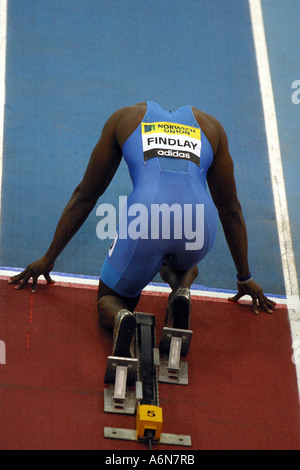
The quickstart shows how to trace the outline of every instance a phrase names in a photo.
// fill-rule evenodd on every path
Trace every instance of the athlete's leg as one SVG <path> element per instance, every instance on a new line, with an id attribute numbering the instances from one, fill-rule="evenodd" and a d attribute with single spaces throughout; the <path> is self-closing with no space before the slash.
<path id="1" fill-rule="evenodd" d="M 99 319 L 102 326 L 109 329 L 113 329 L 115 324 L 115 319 L 120 310 L 125 309 L 130 310 L 128 311 L 133 312 L 137 305 L 140 298 L 140 294 L 136 297 L 128 297 L 122 296 L 117 293 L 113 290 L 107 286 L 100 280 L 99 282 L 98 295 L 98 301 L 97 305 L 99 314 Z"/>
<path id="2" fill-rule="evenodd" d="M 113 329 L 113 346 L 112 355 L 122 357 L 131 357 L 133 354 L 131 347 L 136 328 L 136 320 L 132 312 L 133 312 L 139 300 L 140 295 L 134 298 L 129 298 L 121 296 L 108 287 L 100 279 L 98 293 L 98 301 L 97 305 L 99 314 L 100 323 L 105 327 L 109 329 Z"/>
<path id="3" fill-rule="evenodd" d="M 160 273 L 162 280 L 168 283 L 173 291 L 178 289 L 180 287 L 185 287 L 190 288 L 192 284 L 196 278 L 198 274 L 198 265 L 192 268 L 187 271 L 182 271 L 176 270 L 171 268 L 168 264 L 164 263 L 161 268 Z"/>
<path id="4" fill-rule="evenodd" d="M 172 290 L 168 300 L 168 304 L 166 312 L 165 325 L 169 327 L 183 329 L 190 329 L 191 298 L 190 297 L 190 288 L 198 273 L 198 267 L 196 266 L 186 271 L 175 270 L 165 263 L 160 270 L 160 274 L 163 280 L 169 284 Z"/>

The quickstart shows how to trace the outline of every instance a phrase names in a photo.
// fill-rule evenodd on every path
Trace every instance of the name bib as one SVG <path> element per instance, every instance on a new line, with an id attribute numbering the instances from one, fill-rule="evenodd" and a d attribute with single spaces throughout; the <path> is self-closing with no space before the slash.
<path id="1" fill-rule="evenodd" d="M 192 161 L 200 167 L 201 140 L 201 132 L 200 128 L 192 127 L 181 124 L 165 122 L 156 122 L 152 123 L 141 123 L 144 160 L 146 161 L 152 158 L 159 157 L 167 157 Z"/>

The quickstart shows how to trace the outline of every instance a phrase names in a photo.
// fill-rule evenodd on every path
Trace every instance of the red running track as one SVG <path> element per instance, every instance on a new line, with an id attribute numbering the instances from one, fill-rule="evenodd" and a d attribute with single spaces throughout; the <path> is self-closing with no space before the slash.
<path id="1" fill-rule="evenodd" d="M 105 439 L 103 435 L 104 426 L 135 429 L 135 417 L 103 413 L 103 382 L 107 358 L 111 351 L 111 335 L 99 327 L 96 306 L 96 288 L 85 288 L 41 285 L 34 296 L 29 287 L 17 292 L 4 280 L 0 280 L 0 339 L 6 343 L 6 364 L 0 365 L 0 450 L 80 449 L 129 450 L 144 449 L 143 444 Z M 295 367 L 292 361 L 291 339 L 287 311 L 284 305 L 272 315 L 263 313 L 258 316 L 252 314 L 248 305 L 195 297 L 193 301 L 192 328 L 194 332 L 188 357 L 189 367 L 189 386 L 160 384 L 159 389 L 164 418 L 163 432 L 192 435 L 192 448 L 157 445 L 157 450 L 229 450 L 300 450 L 299 403 Z M 136 310 L 154 313 L 157 318 L 157 338 L 159 342 L 167 299 L 164 294 L 144 293 Z"/>

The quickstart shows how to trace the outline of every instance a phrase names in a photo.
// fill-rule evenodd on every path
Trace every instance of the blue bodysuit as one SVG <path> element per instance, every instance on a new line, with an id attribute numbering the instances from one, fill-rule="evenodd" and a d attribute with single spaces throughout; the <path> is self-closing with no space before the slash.
<path id="1" fill-rule="evenodd" d="M 138 296 L 142 290 L 154 277 L 159 271 L 163 263 L 169 264 L 171 268 L 182 271 L 186 271 L 197 265 L 205 256 L 211 248 L 215 240 L 217 225 L 217 212 L 212 200 L 206 191 L 206 175 L 213 159 L 213 150 L 208 140 L 199 126 L 190 107 L 184 106 L 173 112 L 166 111 L 156 103 L 148 101 L 146 114 L 140 124 L 124 143 L 122 150 L 133 184 L 133 188 L 119 222 L 118 232 L 103 265 L 100 278 L 109 287 L 121 295 L 129 297 Z"/>

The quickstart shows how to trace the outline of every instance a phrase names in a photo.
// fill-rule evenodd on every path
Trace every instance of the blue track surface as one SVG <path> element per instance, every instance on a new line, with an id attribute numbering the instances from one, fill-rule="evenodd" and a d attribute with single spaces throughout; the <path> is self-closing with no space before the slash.
<path id="1" fill-rule="evenodd" d="M 53 0 L 49 2 L 8 0 L 6 94 L 3 175 L 2 192 L 2 230 L 0 266 L 23 267 L 41 256 L 48 247 L 59 217 L 73 190 L 81 179 L 91 152 L 100 135 L 103 124 L 109 115 L 120 107 L 148 99 L 159 102 L 164 108 L 173 109 L 186 104 L 191 104 L 217 117 L 226 129 L 235 166 L 238 190 L 249 232 L 249 256 L 251 271 L 267 293 L 285 294 L 267 151 L 266 138 L 248 1 L 169 0 L 153 2 L 88 0 Z M 300 107 L 291 103 L 292 81 L 299 79 L 297 66 L 300 44 L 297 20 L 300 13 L 300 5 L 294 1 L 262 0 L 274 92 L 296 263 L 299 267 L 300 250 L 299 179 L 299 119 Z M 96 236 L 96 207 L 82 228 L 57 260 L 54 271 L 98 275 L 111 240 L 100 241 Z M 216 242 L 209 255 L 201 264 L 197 284 L 220 289 L 235 289 L 235 269 L 220 226 Z M 122 163 L 111 185 L 98 203 L 110 203 L 118 207 L 118 196 L 129 194 L 131 186 L 126 165 Z"/>

